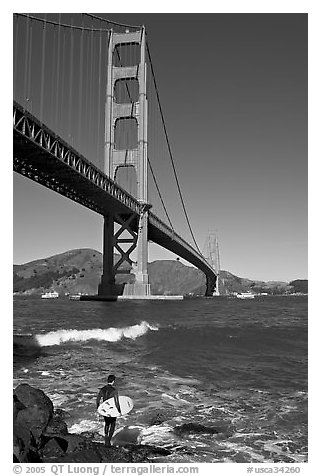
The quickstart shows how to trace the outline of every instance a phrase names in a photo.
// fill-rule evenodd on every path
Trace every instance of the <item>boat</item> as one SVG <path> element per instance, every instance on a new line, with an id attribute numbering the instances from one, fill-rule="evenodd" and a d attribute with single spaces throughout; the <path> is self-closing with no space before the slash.
<path id="1" fill-rule="evenodd" d="M 69 300 L 80 300 L 81 296 L 81 294 L 70 294 L 69 296 Z"/>
<path id="2" fill-rule="evenodd" d="M 41 295 L 41 298 L 44 299 L 58 298 L 59 296 L 58 292 L 54 291 L 50 291 L 52 292 L 47 292 Z"/>
<path id="3" fill-rule="evenodd" d="M 256 295 L 250 292 L 241 292 L 243 293 L 238 293 L 236 296 L 237 298 L 242 299 L 253 299 L 255 296 Z"/>

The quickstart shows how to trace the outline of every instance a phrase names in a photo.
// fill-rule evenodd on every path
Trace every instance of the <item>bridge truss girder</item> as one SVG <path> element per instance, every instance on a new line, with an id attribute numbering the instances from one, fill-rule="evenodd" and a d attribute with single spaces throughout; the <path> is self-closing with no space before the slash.
<path id="1" fill-rule="evenodd" d="M 118 185 L 89 161 L 43 124 L 29 112 L 14 102 L 13 113 L 13 170 L 34 181 L 88 208 L 105 217 L 112 212 L 116 223 L 121 224 L 133 215 L 129 228 L 136 233 L 139 228 L 140 219 L 144 216 L 148 221 L 148 240 L 156 243 L 183 258 L 204 272 L 208 281 L 216 281 L 216 272 L 195 249 L 150 211 L 145 209 L 146 205 L 141 203 Z"/>

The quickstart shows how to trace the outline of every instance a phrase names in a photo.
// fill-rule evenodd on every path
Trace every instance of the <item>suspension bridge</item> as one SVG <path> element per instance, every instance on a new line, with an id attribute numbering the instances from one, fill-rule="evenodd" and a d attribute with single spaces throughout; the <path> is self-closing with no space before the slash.
<path id="1" fill-rule="evenodd" d="M 13 114 L 13 170 L 18 173 L 76 202 L 103 216 L 103 272 L 97 298 L 101 299 L 119 295 L 139 298 L 151 296 L 148 274 L 148 242 L 153 242 L 179 256 L 203 271 L 206 277 L 206 296 L 215 294 L 218 272 L 214 260 L 206 259 L 198 247 L 187 212 L 173 157 L 145 27 L 119 24 L 97 15 L 85 14 L 53 14 L 33 15 L 16 13 L 14 17 L 14 91 Z M 169 175 L 177 191 L 189 235 L 188 239 L 176 231 L 170 216 L 170 204 L 166 204 L 159 182 L 159 176 L 170 182 Z M 119 275 L 134 272 L 135 280 L 119 282 Z"/>

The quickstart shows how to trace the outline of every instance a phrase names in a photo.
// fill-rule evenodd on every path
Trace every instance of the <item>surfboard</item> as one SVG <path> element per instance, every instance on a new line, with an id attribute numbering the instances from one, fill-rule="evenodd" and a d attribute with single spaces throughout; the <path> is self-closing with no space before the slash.
<path id="1" fill-rule="evenodd" d="M 120 416 L 115 404 L 115 400 L 114 397 L 111 398 L 101 403 L 97 410 L 100 415 L 108 417 L 116 417 Z M 124 415 L 128 413 L 132 410 L 134 405 L 132 399 L 126 396 L 119 396 L 119 402 L 121 411 L 121 415 Z"/>

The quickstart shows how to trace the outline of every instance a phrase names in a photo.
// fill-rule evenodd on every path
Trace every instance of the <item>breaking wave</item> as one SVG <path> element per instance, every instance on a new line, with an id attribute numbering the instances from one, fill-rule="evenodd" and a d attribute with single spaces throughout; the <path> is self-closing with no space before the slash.
<path id="1" fill-rule="evenodd" d="M 62 329 L 57 331 L 53 331 L 45 334 L 38 334 L 34 336 L 40 347 L 59 345 L 66 342 L 84 342 L 90 340 L 104 341 L 111 342 L 116 342 L 124 338 L 131 339 L 133 340 L 145 334 L 150 330 L 156 331 L 159 327 L 151 325 L 147 321 L 143 321 L 139 324 L 127 327 L 119 328 L 112 327 L 105 329 L 98 328 L 82 330 L 68 329 Z"/>

